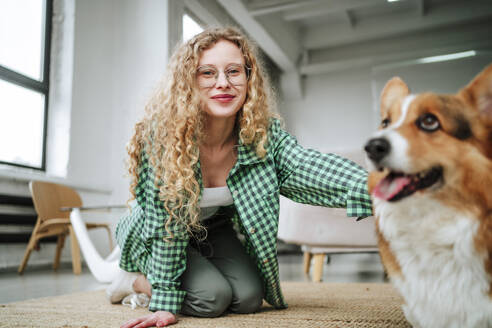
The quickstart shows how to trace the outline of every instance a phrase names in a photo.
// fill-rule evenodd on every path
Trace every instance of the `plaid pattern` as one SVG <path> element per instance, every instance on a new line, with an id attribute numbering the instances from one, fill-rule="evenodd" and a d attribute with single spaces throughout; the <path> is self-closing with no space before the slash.
<path id="1" fill-rule="evenodd" d="M 308 204 L 332 207 L 347 208 L 347 216 L 364 217 L 372 214 L 371 199 L 367 192 L 367 173 L 357 164 L 333 154 L 323 154 L 314 150 L 305 149 L 298 145 L 296 139 L 282 129 L 278 120 L 273 119 L 270 126 L 268 153 L 264 159 L 258 158 L 253 148 L 242 144 L 238 145 L 238 158 L 227 179 L 227 185 L 232 194 L 236 210 L 232 220 L 244 236 L 244 245 L 248 254 L 255 260 L 264 284 L 266 301 L 277 308 L 283 308 L 287 306 L 281 293 L 276 252 L 276 239 L 278 228 L 279 206 L 279 195 L 281 194 L 295 201 Z M 139 271 L 146 274 L 152 286 L 151 311 L 162 310 L 178 313 L 186 292 L 180 290 L 179 278 L 186 267 L 186 248 L 190 239 L 184 229 L 174 228 L 174 239 L 170 242 L 165 242 L 162 238 L 167 236 L 164 226 L 167 215 L 158 196 L 158 190 L 154 185 L 154 175 L 144 155 L 140 169 L 140 179 L 136 190 L 137 204 L 131 214 L 120 221 L 117 230 L 117 239 L 122 251 L 120 267 L 128 271 Z M 202 186 L 201 171 L 198 164 L 196 175 L 198 180 Z"/>
<path id="2" fill-rule="evenodd" d="M 171 227 L 174 237 L 170 243 L 163 240 L 168 234 L 165 229 L 165 224 L 167 216 L 163 203 L 159 198 L 159 191 L 154 184 L 154 173 L 146 154 L 143 154 L 142 162 L 139 168 L 139 180 L 135 190 L 136 202 L 132 207 L 131 214 L 119 221 L 116 232 L 116 239 L 122 251 L 120 266 L 123 270 L 131 272 L 141 272 L 145 274 L 152 287 L 152 295 L 148 310 L 154 311 L 163 310 L 174 313 L 178 313 L 186 293 L 179 289 L 180 283 L 179 278 L 186 268 L 186 254 L 185 249 L 188 244 L 188 237 L 184 229 L 180 230 L 178 226 Z"/>

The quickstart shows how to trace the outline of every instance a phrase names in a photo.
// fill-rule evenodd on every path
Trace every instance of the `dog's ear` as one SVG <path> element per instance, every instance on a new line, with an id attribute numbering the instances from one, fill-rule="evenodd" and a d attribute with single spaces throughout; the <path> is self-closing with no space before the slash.
<path id="1" fill-rule="evenodd" d="M 402 79 L 398 77 L 394 77 L 388 81 L 382 91 L 381 96 L 381 103 L 380 110 L 381 118 L 387 117 L 388 112 L 395 101 L 401 99 L 410 94 L 410 91 L 408 87 Z"/>
<path id="2" fill-rule="evenodd" d="M 471 108 L 478 111 L 479 119 L 483 128 L 478 131 L 476 137 L 480 140 L 485 152 L 486 156 L 492 159 L 492 65 L 490 65 L 480 73 L 463 89 L 460 92 L 461 97 L 468 103 Z"/>
<path id="3" fill-rule="evenodd" d="M 486 68 L 471 81 L 461 92 L 465 100 L 474 108 L 478 110 L 481 120 L 487 124 L 487 125 L 492 126 L 492 65 L 490 65 Z"/>

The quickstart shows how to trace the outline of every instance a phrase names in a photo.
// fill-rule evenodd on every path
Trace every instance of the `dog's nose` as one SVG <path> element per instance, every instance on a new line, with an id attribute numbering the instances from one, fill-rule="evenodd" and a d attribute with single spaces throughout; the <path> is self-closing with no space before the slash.
<path id="1" fill-rule="evenodd" d="M 368 141 L 364 148 L 367 153 L 369 158 L 374 161 L 378 162 L 385 156 L 389 153 L 391 147 L 389 142 L 384 138 L 373 138 Z"/>

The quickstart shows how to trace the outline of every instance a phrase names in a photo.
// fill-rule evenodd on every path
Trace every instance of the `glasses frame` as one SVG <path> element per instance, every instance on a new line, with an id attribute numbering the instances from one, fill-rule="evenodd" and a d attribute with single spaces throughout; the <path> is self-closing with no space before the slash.
<path id="1" fill-rule="evenodd" d="M 196 78 L 198 86 L 205 89 L 211 88 L 215 86 L 218 80 L 221 70 L 217 69 L 215 66 L 211 65 L 202 65 L 197 68 L 196 74 Z M 216 71 L 216 73 L 213 79 L 213 83 L 209 86 L 201 86 L 199 82 L 199 73 L 200 69 L 205 68 L 208 67 Z M 241 65 L 242 64 L 231 64 L 234 66 L 244 67 L 244 72 L 246 76 L 246 79 L 244 84 L 235 84 L 231 82 L 229 77 L 226 72 L 228 68 L 232 65 L 227 66 L 222 72 L 224 74 L 227 81 L 231 86 L 236 87 L 247 85 L 248 80 L 249 82 L 251 68 L 249 67 L 245 64 Z"/>

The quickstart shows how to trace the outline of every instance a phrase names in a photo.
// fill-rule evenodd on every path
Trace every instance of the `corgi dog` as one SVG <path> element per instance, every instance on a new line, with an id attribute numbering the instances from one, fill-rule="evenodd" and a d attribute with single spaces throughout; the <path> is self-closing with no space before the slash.
<path id="1" fill-rule="evenodd" d="M 391 281 L 404 299 L 403 310 L 406 318 L 414 327 L 431 328 L 445 328 L 492 327 L 492 64 L 455 95 L 447 95 L 431 93 L 411 94 L 408 87 L 400 78 L 396 77 L 387 82 L 382 92 L 380 105 L 381 127 L 364 146 L 371 170 L 368 183 L 373 202 L 381 259 Z"/>

